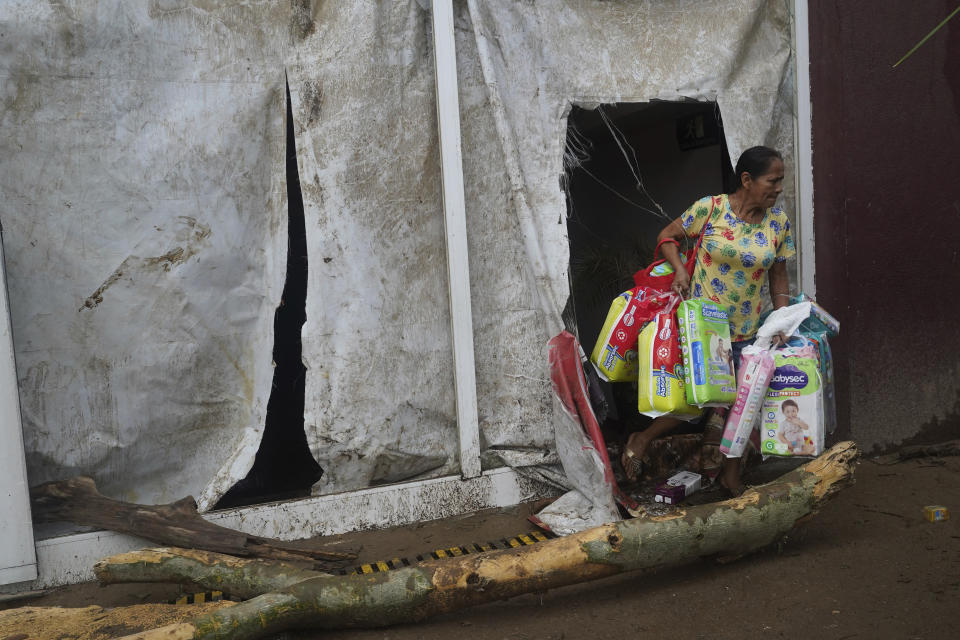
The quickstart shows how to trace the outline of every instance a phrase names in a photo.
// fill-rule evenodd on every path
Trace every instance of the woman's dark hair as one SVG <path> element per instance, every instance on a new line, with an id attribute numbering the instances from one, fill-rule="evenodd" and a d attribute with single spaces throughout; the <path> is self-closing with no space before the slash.
<path id="1" fill-rule="evenodd" d="M 739 158 L 735 168 L 735 173 L 730 191 L 732 193 L 738 190 L 742 187 L 741 175 L 745 172 L 755 178 L 764 175 L 769 169 L 774 159 L 784 160 L 778 151 L 765 146 L 754 146 L 744 151 Z"/>

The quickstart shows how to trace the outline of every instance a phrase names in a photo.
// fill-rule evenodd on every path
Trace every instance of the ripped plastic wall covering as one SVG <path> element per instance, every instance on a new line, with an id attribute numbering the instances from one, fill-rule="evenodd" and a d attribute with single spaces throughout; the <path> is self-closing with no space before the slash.
<path id="1" fill-rule="evenodd" d="M 289 78 L 306 219 L 309 273 L 302 355 L 307 368 L 305 427 L 311 450 L 325 472 L 314 492 L 325 493 L 458 471 L 430 16 L 417 0 L 277 3 L 175 0 L 132 3 L 77 0 L 60 6 L 11 1 L 0 5 L 0 63 L 4 81 L 0 216 L 5 224 L 12 307 L 31 482 L 88 472 L 112 496 L 151 502 L 198 494 L 205 509 L 249 469 L 258 444 L 271 382 L 272 317 L 283 285 L 286 235 L 283 171 L 283 81 Z M 546 470 L 557 461 L 546 342 L 561 329 L 560 312 L 568 294 L 565 201 L 558 185 L 569 105 L 680 99 L 718 100 L 732 156 L 757 143 L 779 147 L 792 171 L 792 88 L 788 2 L 774 1 L 462 0 L 454 3 L 480 423 L 484 464 Z M 791 211 L 793 196 L 788 180 L 785 207 Z"/>
<path id="2" fill-rule="evenodd" d="M 30 484 L 81 474 L 92 475 L 105 494 L 128 500 L 156 503 L 194 494 L 206 508 L 250 465 L 259 443 L 272 376 L 273 315 L 283 288 L 287 240 L 284 159 L 284 72 L 278 43 L 287 31 L 274 17 L 273 2 L 137 2 L 80 0 L 66 3 L 0 2 L 0 71 L 3 75 L 0 148 L 0 219 L 4 224 L 8 277 Z"/>

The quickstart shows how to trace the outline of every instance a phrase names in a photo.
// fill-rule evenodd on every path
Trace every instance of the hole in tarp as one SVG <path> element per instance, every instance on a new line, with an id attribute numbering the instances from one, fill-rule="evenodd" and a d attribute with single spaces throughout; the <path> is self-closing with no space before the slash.
<path id="1" fill-rule="evenodd" d="M 568 119 L 562 186 L 566 194 L 570 265 L 571 296 L 563 315 L 569 328 L 574 329 L 587 354 L 593 350 L 614 296 L 633 287 L 632 274 L 652 262 L 657 233 L 701 196 L 722 193 L 734 175 L 725 143 L 719 108 L 715 102 L 659 102 L 606 104 L 591 110 L 573 106 Z M 615 440 L 646 426 L 650 420 L 638 414 L 636 383 L 600 383 L 608 415 L 602 426 L 606 436 Z"/>
<path id="2" fill-rule="evenodd" d="M 307 253 L 304 208 L 298 170 L 290 93 L 287 85 L 286 168 L 288 211 L 288 248 L 285 283 L 280 304 L 275 313 L 273 358 L 275 365 L 271 394 L 268 403 L 263 437 L 253 465 L 246 477 L 235 484 L 217 503 L 216 509 L 308 496 L 311 486 L 322 476 L 322 470 L 310 453 L 304 430 L 305 367 L 302 362 L 301 329 L 306 319 Z"/>

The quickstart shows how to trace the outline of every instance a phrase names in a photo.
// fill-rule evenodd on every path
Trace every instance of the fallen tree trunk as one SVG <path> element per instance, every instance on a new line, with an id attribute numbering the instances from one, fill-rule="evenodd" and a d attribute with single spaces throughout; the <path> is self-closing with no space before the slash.
<path id="1" fill-rule="evenodd" d="M 773 544 L 793 528 L 796 523 L 811 516 L 834 493 L 851 483 L 857 450 L 853 442 L 838 443 L 820 457 L 766 485 L 750 489 L 740 497 L 723 502 L 680 509 L 675 514 L 617 522 L 527 547 L 443 559 L 393 571 L 363 575 L 313 577 L 282 589 L 187 622 L 128 636 L 127 640 L 254 639 L 296 628 L 378 627 L 419 620 L 472 605 L 600 578 L 626 571 L 681 564 L 702 557 L 739 555 Z"/>
<path id="2" fill-rule="evenodd" d="M 279 540 L 258 537 L 210 523 L 197 513 L 195 500 L 191 496 L 166 505 L 139 505 L 114 500 L 102 495 L 91 478 L 80 476 L 66 480 L 46 483 L 31 489 L 32 511 L 34 522 L 55 522 L 64 521 L 133 535 L 162 544 L 210 551 L 242 557 L 258 557 L 290 562 L 307 562 L 319 569 L 336 568 L 346 561 L 357 559 L 355 553 L 325 551 L 304 549 Z"/>
<path id="3" fill-rule="evenodd" d="M 278 591 L 311 578 L 323 577 L 331 574 L 305 569 L 289 564 L 270 560 L 256 559 L 243 559 L 228 555 L 190 549 L 168 548 L 148 549 L 116 555 L 94 564 L 94 572 L 101 585 L 125 583 L 148 583 L 152 582 L 169 583 L 209 590 L 221 591 L 232 599 L 246 600 L 269 592 Z"/>

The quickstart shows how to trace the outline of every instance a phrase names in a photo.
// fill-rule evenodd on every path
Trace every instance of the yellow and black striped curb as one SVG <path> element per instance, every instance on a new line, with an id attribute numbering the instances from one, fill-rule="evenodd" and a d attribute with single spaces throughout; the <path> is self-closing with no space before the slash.
<path id="1" fill-rule="evenodd" d="M 494 550 L 515 548 L 531 545 L 557 536 L 537 531 L 531 531 L 527 533 L 484 543 L 474 543 L 462 546 L 437 549 L 428 553 L 415 556 L 412 560 L 407 557 L 398 557 L 388 560 L 383 560 L 358 566 L 352 569 L 343 569 L 339 570 L 339 575 L 379 573 L 410 566 L 427 560 L 461 556 Z M 219 591 L 210 591 L 182 595 L 175 600 L 168 601 L 172 604 L 198 604 L 206 602 L 215 602 L 231 599 Z"/>
<path id="2" fill-rule="evenodd" d="M 209 591 L 186 594 L 182 594 L 174 600 L 170 600 L 169 604 L 183 605 L 186 604 L 201 604 L 207 602 L 218 602 L 226 599 L 221 591 Z"/>
<path id="3" fill-rule="evenodd" d="M 438 549 L 423 555 L 418 555 L 412 560 L 406 557 L 364 564 L 349 570 L 343 569 L 339 571 L 340 575 L 378 573 L 409 566 L 426 560 L 461 556 L 493 550 L 515 548 L 534 544 L 546 540 L 551 537 L 539 531 L 532 531 L 528 533 L 485 543 L 474 543 L 463 546 Z"/>

